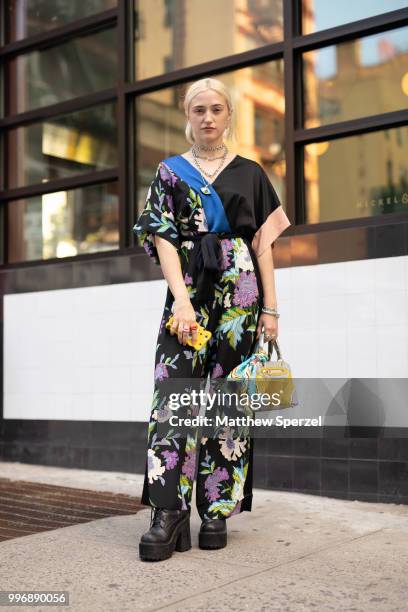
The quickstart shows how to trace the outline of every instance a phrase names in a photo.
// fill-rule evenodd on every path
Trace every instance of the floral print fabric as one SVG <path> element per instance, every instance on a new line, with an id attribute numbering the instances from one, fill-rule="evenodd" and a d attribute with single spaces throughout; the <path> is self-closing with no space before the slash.
<path id="1" fill-rule="evenodd" d="M 154 236 L 161 236 L 172 244 L 179 255 L 183 277 L 199 324 L 212 331 L 212 339 L 199 351 L 178 342 L 177 335 L 171 335 L 164 325 L 172 314 L 173 296 L 168 289 L 157 339 L 154 375 L 154 391 L 148 430 L 146 469 L 142 499 L 142 504 L 173 509 L 189 509 L 192 499 L 193 482 L 197 477 L 196 502 L 201 518 L 227 517 L 252 508 L 253 437 L 240 438 L 233 428 L 226 427 L 217 438 L 200 437 L 196 431 L 184 437 L 169 423 L 172 411 L 168 404 L 165 382 L 170 378 L 216 379 L 226 377 L 230 371 L 250 355 L 256 345 L 256 330 L 263 294 L 257 262 L 251 243 L 253 237 L 279 203 L 272 201 L 262 205 L 262 213 L 251 207 L 251 196 L 259 185 L 259 171 L 251 160 L 239 159 L 232 162 L 213 184 L 224 205 L 230 225 L 237 233 L 236 237 L 220 238 L 221 256 L 220 269 L 214 283 L 214 296 L 204 302 L 197 300 L 197 250 L 200 242 L 189 238 L 208 231 L 208 225 L 199 190 L 195 191 L 182 176 L 178 176 L 164 161 L 160 163 L 148 191 L 145 207 L 133 228 L 146 252 L 156 264 L 160 264 Z M 233 209 L 227 205 L 231 197 L 231 179 L 242 180 L 242 160 L 249 161 L 247 177 L 241 192 L 232 194 L 240 199 L 242 207 Z M 258 172 L 256 180 L 250 175 Z"/>
<path id="2" fill-rule="evenodd" d="M 168 404 L 165 382 L 171 377 L 205 379 L 209 373 L 211 379 L 226 377 L 229 372 L 249 355 L 253 349 L 259 306 L 259 286 L 247 245 L 242 238 L 222 240 L 225 268 L 216 283 L 214 301 L 207 303 L 196 303 L 194 296 L 194 279 L 185 272 L 185 279 L 198 323 L 212 331 L 213 335 L 209 342 L 199 351 L 180 344 L 176 336 L 171 336 L 165 327 L 165 323 L 171 315 L 173 297 L 169 289 L 157 339 L 154 378 L 155 387 L 148 433 L 148 454 L 142 503 L 153 506 L 186 509 L 190 507 L 196 470 L 197 474 L 196 504 L 202 518 L 228 516 L 251 508 L 252 497 L 251 482 L 247 472 L 252 470 L 253 439 L 247 438 L 240 439 L 232 428 L 227 427 L 216 437 L 198 439 L 198 433 L 182 438 L 168 422 L 173 413 Z M 157 433 L 159 422 L 161 434 Z"/>

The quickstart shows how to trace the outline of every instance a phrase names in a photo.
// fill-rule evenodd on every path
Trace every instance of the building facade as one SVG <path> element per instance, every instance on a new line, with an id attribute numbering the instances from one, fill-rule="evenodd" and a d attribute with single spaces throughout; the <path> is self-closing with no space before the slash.
<path id="1" fill-rule="evenodd" d="M 159 160 L 189 149 L 184 134 L 183 94 L 187 86 L 199 77 L 214 76 L 223 80 L 233 93 L 235 139 L 228 143 L 237 153 L 255 160 L 265 168 L 292 224 L 275 246 L 276 285 L 280 313 L 280 345 L 297 378 L 408 378 L 408 1 L 362 1 L 349 8 L 321 0 L 84 0 L 80 3 L 12 0 L 1 5 L 1 182 L 0 189 L 2 389 L 0 415 L 0 459 L 102 470 L 144 472 L 146 429 L 152 395 L 155 343 L 167 287 L 160 270 L 147 256 L 132 231 Z M 254 486 L 354 499 L 408 503 L 408 428 L 386 424 L 381 428 L 356 426 L 311 438 L 293 433 L 256 441 Z"/>

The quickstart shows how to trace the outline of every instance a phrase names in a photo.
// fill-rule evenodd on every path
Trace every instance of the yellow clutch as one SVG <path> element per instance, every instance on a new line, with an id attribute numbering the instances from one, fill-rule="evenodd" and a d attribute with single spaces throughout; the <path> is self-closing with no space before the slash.
<path id="1" fill-rule="evenodd" d="M 186 343 L 193 348 L 199 350 L 204 347 L 211 337 L 212 333 L 197 323 L 197 341 L 193 344 L 191 336 L 188 338 Z M 170 329 L 174 318 L 172 315 L 164 326 L 168 329 Z"/>

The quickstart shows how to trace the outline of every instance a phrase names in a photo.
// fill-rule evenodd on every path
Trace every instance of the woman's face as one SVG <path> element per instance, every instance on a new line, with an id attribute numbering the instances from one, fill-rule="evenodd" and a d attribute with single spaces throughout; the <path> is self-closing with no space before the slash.
<path id="1" fill-rule="evenodd" d="M 230 115 L 225 98 L 221 94 L 211 89 L 209 89 L 204 92 L 197 94 L 192 100 L 190 104 L 188 118 L 190 121 L 196 144 L 215 143 L 217 144 L 222 143 L 224 131 L 229 124 Z"/>

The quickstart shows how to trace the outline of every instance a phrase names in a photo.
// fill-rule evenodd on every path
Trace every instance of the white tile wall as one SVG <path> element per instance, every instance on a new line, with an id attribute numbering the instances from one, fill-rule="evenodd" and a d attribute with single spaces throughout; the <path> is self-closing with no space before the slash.
<path id="1" fill-rule="evenodd" d="M 276 274 L 277 295 L 281 314 L 279 321 L 279 343 L 282 354 L 290 363 L 294 376 L 301 378 L 317 377 L 372 378 L 408 378 L 408 256 L 386 258 L 297 267 L 289 269 L 277 269 Z"/>
<path id="2" fill-rule="evenodd" d="M 106 286 L 6 295 L 4 299 L 4 418 L 84 420 L 143 421 L 148 418 L 153 390 L 154 361 L 157 336 L 166 295 L 166 282 L 156 281 L 118 284 Z"/>
<path id="3" fill-rule="evenodd" d="M 161 280 L 95 287 L 6 295 L 4 301 L 4 418 L 135 421 L 147 421 L 153 390 L 154 357 L 157 335 L 166 294 L 166 282 Z M 291 364 L 294 376 L 301 378 L 404 378 L 408 377 L 408 257 L 383 258 L 276 270 L 276 286 L 281 317 L 279 321 L 279 342 L 283 357 Z"/>

